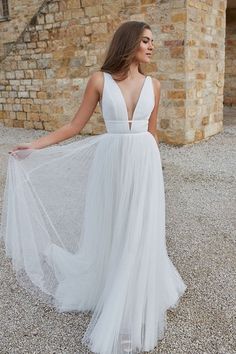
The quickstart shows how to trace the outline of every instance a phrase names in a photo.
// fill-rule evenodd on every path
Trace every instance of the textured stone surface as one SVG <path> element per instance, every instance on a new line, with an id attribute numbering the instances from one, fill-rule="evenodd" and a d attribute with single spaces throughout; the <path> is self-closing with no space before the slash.
<path id="1" fill-rule="evenodd" d="M 4 23 L 5 40 L 0 41 L 0 47 L 7 38 L 9 31 L 9 40 L 12 49 L 1 64 L 0 81 L 0 121 L 7 126 L 52 130 L 56 129 L 73 118 L 82 99 L 89 75 L 100 68 L 107 45 L 114 31 L 121 22 L 129 20 L 144 20 L 152 26 L 155 42 L 155 51 L 151 62 L 145 66 L 146 73 L 158 78 L 161 83 L 162 91 L 158 119 L 158 133 L 160 141 L 178 145 L 196 142 L 223 131 L 223 100 L 225 57 L 225 28 L 226 0 L 210 0 L 204 1 L 186 0 L 165 1 L 145 0 L 113 1 L 103 0 L 97 1 L 51 0 L 38 3 L 40 11 L 36 11 L 38 1 L 34 0 L 25 19 L 28 24 L 21 36 L 19 29 L 15 32 L 19 34 L 13 41 L 12 24 L 17 22 L 17 12 L 12 12 L 13 20 Z M 97 108 L 91 120 L 83 130 L 82 134 L 101 133 L 105 129 L 99 108 Z M 233 78 L 228 80 L 228 86 L 232 93 L 231 102 L 235 99 Z M 30 0 L 22 0 L 21 5 L 25 11 Z M 228 73 L 233 73 L 232 63 L 229 55 Z M 227 41 L 229 52 L 235 42 Z M 18 111 L 12 108 L 19 104 Z M 35 13 L 34 17 L 30 20 L 31 13 Z M 25 114 L 12 114 L 12 112 L 23 113 Z M 79 84 L 73 81 L 80 79 Z M 16 8 L 20 13 L 20 6 Z M 19 23 L 22 18 L 19 14 Z M 233 34 L 231 29 L 231 39 Z"/>
<path id="2" fill-rule="evenodd" d="M 188 289 L 176 309 L 168 311 L 168 322 L 166 334 L 158 349 L 149 353 L 170 354 L 236 354 L 233 324 L 234 308 L 235 230 L 234 211 L 236 206 L 235 175 L 236 150 L 235 145 L 236 128 L 235 124 L 236 110 L 226 108 L 224 132 L 199 143 L 180 147 L 160 144 L 160 149 L 164 173 L 166 200 L 166 232 L 168 253 L 187 285 Z M 84 314 L 58 313 L 27 293 L 17 284 L 10 261 L 0 247 L 0 319 L 0 354 L 82 354 L 89 353 L 81 344 L 81 339 L 89 321 L 89 316 Z M 6 170 L 7 152 L 10 147 L 20 142 L 27 142 L 46 133 L 39 131 L 4 127 L 0 125 L 0 198 L 1 202 Z"/>
<path id="3" fill-rule="evenodd" d="M 4 54 L 5 48 L 4 50 L 4 45 L 6 45 L 6 49 L 10 43 L 14 43 L 20 34 L 21 34 L 25 27 L 31 20 L 35 13 L 43 2 L 42 0 L 24 0 L 22 1 L 12 0 L 8 1 L 9 11 L 10 18 L 6 21 L 0 22 L 0 30 L 1 34 L 0 45 L 0 57 Z M 29 36 L 27 32 L 25 35 L 25 42 L 29 40 Z"/>

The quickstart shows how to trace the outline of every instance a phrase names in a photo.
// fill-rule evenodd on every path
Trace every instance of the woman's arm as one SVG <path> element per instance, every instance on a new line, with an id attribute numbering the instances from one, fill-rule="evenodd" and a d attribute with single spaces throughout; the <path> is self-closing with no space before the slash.
<path id="1" fill-rule="evenodd" d="M 159 105 L 161 89 L 160 83 L 158 79 L 153 78 L 153 85 L 155 96 L 155 105 L 153 110 L 149 119 L 148 131 L 153 135 L 158 145 L 157 128 L 156 130 L 157 124 L 157 118 Z"/>
<path id="2" fill-rule="evenodd" d="M 82 102 L 77 112 L 71 122 L 68 123 L 63 126 L 55 131 L 37 139 L 31 142 L 31 143 L 19 145 L 12 149 L 12 151 L 29 148 L 34 149 L 39 149 L 58 143 L 74 136 L 80 132 L 86 124 L 92 115 L 96 107 L 99 100 L 103 85 L 103 76 L 102 72 L 97 72 L 92 74 L 87 84 L 84 94 Z"/>

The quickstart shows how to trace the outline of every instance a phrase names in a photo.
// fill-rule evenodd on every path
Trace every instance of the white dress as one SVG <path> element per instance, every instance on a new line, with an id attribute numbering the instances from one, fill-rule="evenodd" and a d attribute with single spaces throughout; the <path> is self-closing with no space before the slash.
<path id="1" fill-rule="evenodd" d="M 104 72 L 104 86 L 101 106 L 107 132 L 101 135 L 88 137 L 62 145 L 56 145 L 37 150 L 22 150 L 17 152 L 17 157 L 10 156 L 4 198 L 1 228 L 1 234 L 5 241 L 6 252 L 11 258 L 19 280 L 23 285 L 54 305 L 58 311 L 87 311 L 93 316 L 81 341 L 94 353 L 107 354 L 135 353 L 152 350 L 157 344 L 157 340 L 163 338 L 166 325 L 166 309 L 176 307 L 179 299 L 187 287 L 167 254 L 165 235 L 165 202 L 164 187 L 160 153 L 153 135 L 147 131 L 149 118 L 154 106 L 154 92 L 151 76 L 146 77 L 131 121 L 128 120 L 128 112 L 122 91 L 110 74 Z"/>

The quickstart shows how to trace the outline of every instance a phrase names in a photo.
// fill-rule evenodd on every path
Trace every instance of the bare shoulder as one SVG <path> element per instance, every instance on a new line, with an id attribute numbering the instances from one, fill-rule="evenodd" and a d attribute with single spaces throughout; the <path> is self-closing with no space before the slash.
<path id="1" fill-rule="evenodd" d="M 153 77 L 152 78 L 153 85 L 155 89 L 155 90 L 159 91 L 161 87 L 161 84 L 159 80 Z"/>
<path id="2" fill-rule="evenodd" d="M 100 98 L 103 88 L 104 75 L 103 72 L 99 71 L 95 71 L 90 77 L 89 82 L 88 80 L 88 85 L 92 86 L 99 94 Z"/>
<path id="3" fill-rule="evenodd" d="M 103 77 L 103 72 L 99 71 L 94 72 L 92 75 L 91 75 L 89 80 L 95 87 L 99 88 L 99 86 L 103 85 L 104 75 Z"/>

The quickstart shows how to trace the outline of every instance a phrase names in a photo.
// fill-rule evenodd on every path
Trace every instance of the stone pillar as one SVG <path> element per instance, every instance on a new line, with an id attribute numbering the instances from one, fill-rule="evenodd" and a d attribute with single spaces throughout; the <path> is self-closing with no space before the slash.
<path id="1" fill-rule="evenodd" d="M 178 144 L 183 142 L 185 138 L 186 110 L 185 106 L 186 102 L 186 89 L 185 85 L 186 79 L 185 71 L 186 27 L 187 17 L 186 0 L 177 0 L 173 1 L 159 0 L 157 4 L 157 17 L 156 21 L 158 25 L 158 33 L 156 34 L 157 50 L 156 60 L 157 62 L 157 77 L 161 83 L 161 98 L 158 117 L 158 134 L 160 141 L 164 141 L 173 144 Z"/>
<path id="2" fill-rule="evenodd" d="M 223 127 L 223 93 L 224 81 L 225 59 L 225 22 L 226 0 L 206 0 L 203 2 L 192 0 L 187 0 L 187 18 L 188 18 L 186 31 L 185 58 L 186 82 L 186 122 L 183 143 L 189 143 L 204 139 L 222 131 Z"/>
<path id="3" fill-rule="evenodd" d="M 160 38 L 161 42 L 158 57 L 158 76 L 162 83 L 162 96 L 160 130 L 160 139 L 166 142 L 179 145 L 197 142 L 222 131 L 223 123 L 223 102 L 224 68 L 225 17 L 226 1 L 214 0 L 197 1 L 193 0 L 179 1 L 165 1 L 159 0 L 159 11 L 157 22 L 161 25 Z"/>

